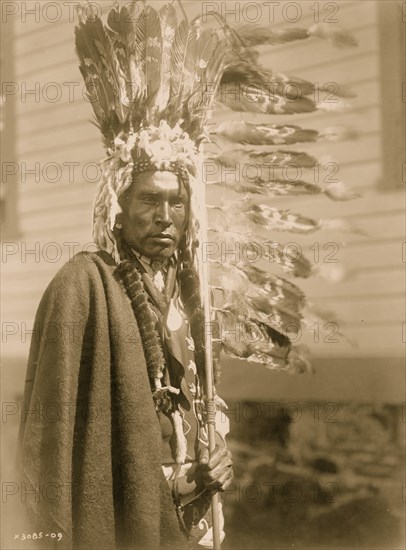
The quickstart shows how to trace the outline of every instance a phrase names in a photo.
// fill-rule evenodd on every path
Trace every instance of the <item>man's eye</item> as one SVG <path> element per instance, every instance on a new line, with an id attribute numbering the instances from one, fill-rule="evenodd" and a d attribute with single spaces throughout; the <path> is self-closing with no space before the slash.
<path id="1" fill-rule="evenodd" d="M 176 208 L 181 208 L 185 206 L 184 200 L 180 199 L 176 199 L 172 204 L 173 207 Z"/>
<path id="2" fill-rule="evenodd" d="M 147 204 L 156 204 L 157 202 L 157 198 L 152 196 L 148 196 L 143 198 L 143 202 Z"/>

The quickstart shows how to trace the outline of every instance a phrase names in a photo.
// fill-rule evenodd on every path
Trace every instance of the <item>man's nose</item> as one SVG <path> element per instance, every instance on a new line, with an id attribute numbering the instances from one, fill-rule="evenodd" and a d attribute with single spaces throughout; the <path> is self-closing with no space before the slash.
<path id="1" fill-rule="evenodd" d="M 166 227 L 169 227 L 172 223 L 170 208 L 169 202 L 167 201 L 163 201 L 160 205 L 156 215 L 156 223 L 157 223 Z"/>

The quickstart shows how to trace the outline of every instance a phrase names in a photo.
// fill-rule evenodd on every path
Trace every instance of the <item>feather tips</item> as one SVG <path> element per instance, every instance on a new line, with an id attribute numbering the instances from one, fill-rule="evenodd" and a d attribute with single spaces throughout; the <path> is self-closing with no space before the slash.
<path id="1" fill-rule="evenodd" d="M 161 81 L 162 51 L 162 41 L 161 22 L 157 11 L 148 4 L 145 9 L 145 25 L 146 39 L 144 44 L 145 48 L 145 66 L 146 82 L 148 93 L 148 102 L 151 102 L 157 95 Z M 158 106 L 154 105 L 154 109 L 156 110 Z M 156 121 L 151 122 L 156 125 Z"/>
<path id="2" fill-rule="evenodd" d="M 312 195 L 322 193 L 323 189 L 317 184 L 300 180 L 292 180 L 273 178 L 264 178 L 256 176 L 251 178 L 242 178 L 236 183 L 229 183 L 226 181 L 218 181 L 209 183 L 212 185 L 227 187 L 233 191 L 244 194 L 266 195 L 269 198 L 280 196 L 289 196 Z M 339 197 L 338 195 L 332 196 L 331 194 L 331 198 Z"/>
<path id="3" fill-rule="evenodd" d="M 357 43 L 354 37 L 348 32 L 340 30 L 331 30 L 331 25 L 319 24 L 312 25 L 309 29 L 294 27 L 296 28 L 285 28 L 272 30 L 265 26 L 249 24 L 241 25 L 236 29 L 240 37 L 246 46 L 250 48 L 263 45 L 278 45 L 298 40 L 302 40 L 314 37 L 327 40 L 337 47 L 356 47 Z"/>
<path id="4" fill-rule="evenodd" d="M 258 146 L 267 145 L 289 145 L 298 143 L 315 142 L 320 140 L 335 141 L 353 139 L 357 136 L 353 131 L 340 127 L 332 128 L 334 127 L 327 128 L 323 131 L 319 131 L 310 129 L 304 129 L 296 125 L 279 125 L 264 123 L 255 124 L 242 121 L 232 121 L 230 122 L 224 122 L 217 128 L 211 132 L 212 135 L 224 138 L 233 143 L 238 143 Z"/>
<path id="5" fill-rule="evenodd" d="M 171 67 L 172 46 L 175 36 L 177 25 L 177 16 L 173 5 L 169 4 L 164 6 L 163 6 L 159 12 L 159 16 L 161 24 L 162 46 L 162 50 L 160 76 L 160 82 L 158 92 L 157 105 L 158 111 L 163 111 L 169 101 L 170 95 Z"/>
<path id="6" fill-rule="evenodd" d="M 280 44 L 313 37 L 322 38 L 339 47 L 351 47 L 357 44 L 349 33 L 331 30 L 324 25 L 314 25 L 309 29 L 270 29 L 266 27 L 247 25 L 232 30 L 220 17 L 216 28 L 205 28 L 198 18 L 189 23 L 183 12 L 180 22 L 172 2 L 157 10 L 143 2 L 135 3 L 139 14 L 135 21 L 127 8 L 116 4 L 108 14 L 106 26 L 91 10 L 86 20 L 80 19 L 75 31 L 80 67 L 97 122 L 108 148 L 116 138 L 143 124 L 157 125 L 165 119 L 172 128 L 179 122 L 198 146 L 204 135 L 204 128 L 216 100 L 234 111 L 266 115 L 306 113 L 330 107 L 314 100 L 315 85 L 306 80 L 274 72 L 260 65 L 255 46 Z M 221 338 L 223 349 L 229 355 L 264 364 L 270 368 L 289 368 L 293 370 L 310 370 L 305 350 L 293 346 L 286 327 L 292 324 L 300 327 L 306 305 L 304 294 L 293 284 L 273 271 L 281 270 L 290 276 L 307 278 L 316 271 L 306 257 L 272 240 L 258 242 L 253 229 L 259 227 L 267 232 L 286 231 L 307 234 L 321 228 L 351 230 L 342 220 L 315 220 L 302 215 L 245 200 L 243 215 L 231 204 L 221 209 L 222 219 L 215 230 L 215 240 L 227 250 L 238 244 L 248 249 L 254 243 L 254 254 L 260 252 L 261 259 L 272 265 L 270 270 L 261 270 L 250 262 L 214 262 L 221 285 L 222 304 L 216 310 L 217 319 L 227 329 Z M 312 168 L 318 160 L 307 152 L 287 150 L 289 145 L 327 140 L 353 139 L 355 135 L 346 129 L 334 128 L 318 131 L 293 125 L 259 124 L 235 121 L 220 125 L 211 135 L 234 144 L 213 158 L 221 167 L 235 167 L 237 163 L 282 168 L 292 165 L 302 168 Z M 233 184 L 220 182 L 236 191 L 269 197 L 323 193 L 335 200 L 347 200 L 357 196 L 340 182 L 321 185 L 301 180 L 285 180 L 272 174 L 268 177 L 262 175 Z M 240 340 L 227 337 L 227 330 L 237 327 L 242 331 Z M 337 96 L 348 96 L 346 89 L 339 89 Z"/>
<path id="7" fill-rule="evenodd" d="M 77 52 L 81 63 L 80 68 L 94 109 L 94 113 L 107 147 L 111 147 L 115 138 L 129 132 L 131 128 L 139 128 L 141 123 L 158 126 L 160 121 L 165 119 L 173 127 L 182 121 L 183 127 L 196 142 L 200 140 L 215 97 L 211 90 L 204 94 L 206 88 L 214 83 L 218 86 L 222 73 L 224 61 L 227 51 L 227 41 L 221 26 L 217 29 L 203 29 L 198 18 L 190 23 L 184 17 L 178 25 L 176 10 L 172 4 L 167 4 L 158 11 L 145 3 L 138 3 L 139 9 L 133 11 L 139 14 L 135 21 L 126 7 L 120 7 L 118 3 L 110 9 L 105 26 L 98 16 L 93 14 L 85 19 L 81 17 L 75 31 Z"/>
<path id="8" fill-rule="evenodd" d="M 243 165 L 265 165 L 277 167 L 282 167 L 292 165 L 305 168 L 310 168 L 317 164 L 316 158 L 304 152 L 299 152 L 284 150 L 272 150 L 274 151 L 264 150 L 236 148 L 227 150 L 213 157 L 211 159 L 228 168 L 234 168 Z"/>

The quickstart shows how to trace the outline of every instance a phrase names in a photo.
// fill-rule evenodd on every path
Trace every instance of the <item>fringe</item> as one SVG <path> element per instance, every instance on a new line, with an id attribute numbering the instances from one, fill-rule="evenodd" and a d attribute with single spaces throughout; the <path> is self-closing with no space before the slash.
<path id="1" fill-rule="evenodd" d="M 187 443 L 183 427 L 183 419 L 181 414 L 178 410 L 172 411 L 172 418 L 176 439 L 176 462 L 179 464 L 186 462 Z"/>
<path id="2" fill-rule="evenodd" d="M 147 370 L 151 388 L 155 391 L 155 378 L 162 378 L 165 366 L 165 362 L 162 347 L 158 333 L 155 328 L 155 324 L 156 320 L 150 308 L 147 295 L 143 285 L 141 275 L 133 263 L 127 260 L 123 260 L 119 265 L 117 270 L 131 303 L 134 315 L 139 329 L 147 366 Z M 160 395 L 160 404 L 163 405 L 162 395 Z"/>

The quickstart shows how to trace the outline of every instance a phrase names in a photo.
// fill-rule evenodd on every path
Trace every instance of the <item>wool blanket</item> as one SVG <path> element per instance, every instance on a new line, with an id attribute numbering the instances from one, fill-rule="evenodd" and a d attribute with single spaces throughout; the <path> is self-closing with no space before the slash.
<path id="1" fill-rule="evenodd" d="M 20 471 L 27 486 L 36 492 L 27 494 L 32 530 L 38 532 L 60 532 L 63 536 L 56 548 L 93 549 L 135 549 L 184 548 L 187 542 L 181 532 L 169 488 L 161 468 L 161 430 L 152 397 L 141 339 L 130 302 L 116 272 L 116 267 L 108 253 L 79 253 L 62 267 L 45 291 L 36 316 L 29 357 L 24 400 L 26 411 L 22 418 L 19 440 Z"/>

